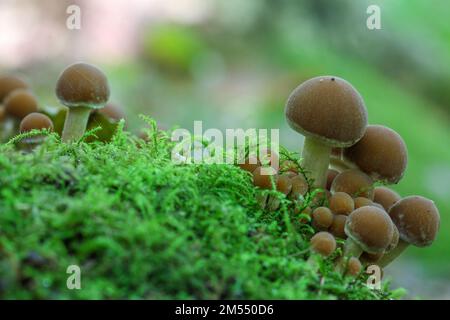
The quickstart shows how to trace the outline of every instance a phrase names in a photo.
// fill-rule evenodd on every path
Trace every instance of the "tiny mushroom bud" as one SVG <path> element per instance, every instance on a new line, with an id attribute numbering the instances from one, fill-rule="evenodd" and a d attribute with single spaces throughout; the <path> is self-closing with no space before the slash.
<path id="1" fill-rule="evenodd" d="M 343 192 L 337 192 L 333 194 L 329 200 L 329 206 L 331 210 L 334 214 L 342 214 L 347 215 L 351 213 L 354 209 L 354 202 L 353 200 L 347 193 Z"/>
<path id="2" fill-rule="evenodd" d="M 312 213 L 312 225 L 316 230 L 323 231 L 327 230 L 331 225 L 333 221 L 334 216 L 330 209 L 326 207 L 317 207 Z"/>
<path id="3" fill-rule="evenodd" d="M 336 247 L 336 243 L 335 239 L 333 235 L 327 232 L 318 232 L 311 238 L 310 243 L 310 247 L 312 251 L 319 254 L 324 257 L 328 257 L 329 256 L 335 251 Z"/>
<path id="4" fill-rule="evenodd" d="M 387 211 L 389 211 L 390 207 L 394 204 L 401 199 L 400 195 L 394 191 L 386 187 L 376 187 L 374 190 L 374 202 L 379 204 L 383 206 L 383 208 Z"/>
<path id="5" fill-rule="evenodd" d="M 263 170 L 265 168 L 261 166 L 256 168 L 253 172 L 253 184 L 258 187 L 262 189 L 272 189 L 274 184 L 276 187 L 277 177 L 278 176 L 272 175 L 263 174 Z"/>
<path id="6" fill-rule="evenodd" d="M 391 242 L 393 235 L 393 224 L 389 216 L 385 211 L 372 206 L 366 206 L 355 210 L 349 215 L 345 225 L 345 232 L 348 237 L 345 243 L 344 248 L 343 256 L 338 263 L 337 270 L 341 272 L 344 270 L 348 259 L 353 256 L 354 257 L 359 258 L 363 252 L 374 253 L 380 253 L 384 252 Z"/>
<path id="7" fill-rule="evenodd" d="M 425 247 L 431 245 L 435 239 L 440 225 L 440 214 L 433 201 L 420 196 L 410 196 L 402 199 L 394 204 L 389 210 L 389 214 L 393 222 L 398 229 L 400 239 L 397 246 L 382 258 L 379 265 L 383 267 L 387 265 L 402 253 L 409 245 L 413 245 L 417 247 Z"/>
<path id="8" fill-rule="evenodd" d="M 0 79 L 0 103 L 13 91 L 17 89 L 25 89 L 28 87 L 26 83 L 21 79 L 15 76 L 10 76 L 6 75 L 8 76 L 1 76 Z"/>
<path id="9" fill-rule="evenodd" d="M 350 83 L 343 79 L 332 76 L 320 76 L 306 81 L 297 87 L 291 94 L 286 104 L 285 113 L 286 119 L 291 128 L 305 136 L 302 154 L 303 162 L 303 168 L 310 173 L 316 187 L 325 188 L 331 151 L 332 147 L 348 147 L 356 143 L 363 136 L 367 123 L 367 112 L 362 97 Z"/>
<path id="10" fill-rule="evenodd" d="M 25 116 L 38 110 L 38 104 L 35 96 L 29 91 L 25 89 L 16 89 L 7 96 L 4 101 L 5 110 L 8 114 L 22 120 Z"/>
<path id="11" fill-rule="evenodd" d="M 280 175 L 276 178 L 276 190 L 282 193 L 286 196 L 291 192 L 292 186 L 291 180 L 287 175 L 284 174 Z M 273 211 L 279 208 L 280 202 L 279 198 L 278 198 L 274 196 L 270 196 L 268 202 L 268 209 Z"/>
<path id="12" fill-rule="evenodd" d="M 334 215 L 333 221 L 329 229 L 329 230 L 335 237 L 343 239 L 346 239 L 347 237 L 345 233 L 345 225 L 347 220 L 347 216 L 345 215 Z"/>
<path id="13" fill-rule="evenodd" d="M 357 166 L 362 171 L 369 175 L 376 181 L 382 181 L 388 183 L 398 183 L 403 176 L 405 170 L 407 165 L 407 148 L 401 136 L 393 130 L 387 127 L 379 125 L 369 125 L 366 130 L 364 135 L 359 142 L 349 148 L 344 149 L 344 158 Z"/>
<path id="14" fill-rule="evenodd" d="M 66 142 L 80 139 L 84 134 L 91 110 L 102 108 L 109 99 L 110 91 L 107 79 L 103 72 L 94 66 L 84 63 L 76 63 L 66 68 L 59 77 L 56 87 L 56 94 L 61 103 L 68 107 L 67 115 L 62 135 L 62 141 Z"/>
<path id="15" fill-rule="evenodd" d="M 359 275 L 362 269 L 362 265 L 359 259 L 355 257 L 351 257 L 348 262 L 347 266 L 346 275 L 350 276 L 355 277 Z"/>
<path id="16" fill-rule="evenodd" d="M 355 209 L 357 209 L 364 206 L 368 206 L 373 205 L 373 202 L 369 199 L 362 197 L 357 197 L 354 199 L 354 203 Z"/>
<path id="17" fill-rule="evenodd" d="M 367 198 L 371 200 L 373 199 L 373 180 L 368 175 L 364 173 L 354 169 L 350 169 L 342 172 L 336 176 L 332 183 L 331 190 L 333 193 L 338 192 L 345 192 L 353 197 L 357 197 L 359 196 Z"/>

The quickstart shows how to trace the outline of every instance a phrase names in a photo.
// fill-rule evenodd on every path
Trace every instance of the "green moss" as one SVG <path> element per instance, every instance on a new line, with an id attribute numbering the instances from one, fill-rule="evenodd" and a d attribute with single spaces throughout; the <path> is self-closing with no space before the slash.
<path id="1" fill-rule="evenodd" d="M 232 165 L 173 165 L 170 160 L 171 143 L 165 134 L 157 133 L 152 122 L 148 144 L 119 129 L 110 143 L 78 143 L 69 145 L 61 144 L 57 135 L 49 135 L 45 144 L 31 153 L 18 152 L 15 147 L 21 136 L 0 148 L 0 298 L 85 298 L 90 299 L 113 298 L 178 298 L 211 299 L 223 298 L 268 299 L 384 299 L 396 296 L 386 288 L 379 291 L 370 290 L 364 284 L 364 276 L 358 279 L 345 278 L 334 272 L 330 261 L 319 259 L 318 271 L 304 261 L 309 256 L 308 245 L 311 229 L 308 225 L 299 223 L 299 217 L 287 208 L 293 203 L 283 198 L 281 209 L 274 212 L 264 212 L 255 201 L 256 192 L 249 174 Z M 66 268 L 73 264 L 81 267 L 81 290 L 68 290 Z M 281 197 L 277 192 L 267 191 Z"/>

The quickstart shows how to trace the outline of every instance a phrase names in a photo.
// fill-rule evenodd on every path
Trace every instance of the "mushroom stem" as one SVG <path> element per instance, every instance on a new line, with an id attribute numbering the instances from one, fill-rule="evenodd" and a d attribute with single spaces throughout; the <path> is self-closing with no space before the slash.
<path id="1" fill-rule="evenodd" d="M 327 172 L 329 164 L 331 151 L 331 147 L 325 145 L 321 143 L 316 139 L 311 137 L 305 137 L 302 154 L 302 163 L 303 167 L 309 174 L 313 181 L 314 187 L 325 188 L 326 184 L 327 176 Z"/>
<path id="2" fill-rule="evenodd" d="M 396 247 L 392 250 L 384 255 L 383 256 L 376 264 L 382 268 L 388 265 L 389 264 L 399 256 L 409 245 L 410 244 L 400 239 Z"/>
<path id="3" fill-rule="evenodd" d="M 337 170 L 338 172 L 342 172 L 346 170 L 355 168 L 355 166 L 353 166 L 349 163 L 344 160 L 338 158 L 332 157 L 330 159 L 330 167 L 333 169 Z"/>
<path id="4" fill-rule="evenodd" d="M 359 258 L 363 251 L 361 247 L 354 241 L 350 238 L 347 238 L 347 239 L 344 245 L 342 258 L 340 258 L 336 266 L 336 271 L 340 273 L 344 273 L 346 271 L 348 260 L 352 257 Z"/>
<path id="5" fill-rule="evenodd" d="M 91 109 L 87 107 L 76 107 L 67 109 L 67 114 L 62 135 L 62 142 L 76 141 L 80 139 L 83 135 L 85 131 L 90 114 Z"/>

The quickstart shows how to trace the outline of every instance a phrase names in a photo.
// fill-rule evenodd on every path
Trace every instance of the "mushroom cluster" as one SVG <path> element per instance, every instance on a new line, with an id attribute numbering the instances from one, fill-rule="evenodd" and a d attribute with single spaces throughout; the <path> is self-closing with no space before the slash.
<path id="1" fill-rule="evenodd" d="M 304 136 L 301 163 L 275 155 L 282 165 L 271 175 L 261 175 L 264 164 L 256 157 L 248 157 L 247 162 L 239 167 L 252 173 L 254 185 L 260 189 L 277 190 L 291 202 L 293 217 L 301 215 L 301 223 L 310 223 L 315 233 L 311 239 L 311 253 L 335 259 L 336 270 L 347 275 L 356 276 L 368 266 L 375 264 L 382 268 L 386 266 L 402 253 L 409 245 L 423 247 L 431 245 L 435 239 L 439 228 L 440 219 L 438 210 L 432 201 L 420 196 L 402 197 L 387 186 L 400 182 L 405 172 L 408 158 L 406 144 L 398 133 L 386 126 L 368 124 L 368 115 L 363 98 L 349 82 L 334 76 L 320 76 L 306 81 L 293 90 L 287 101 L 285 111 L 286 120 L 291 127 Z M 269 196 L 259 196 L 258 201 L 266 210 L 276 210 L 280 202 L 271 200 Z M 342 255 L 331 254 L 340 246 Z M 336 244 L 335 238 L 343 240 Z"/>
<path id="2" fill-rule="evenodd" d="M 56 96 L 64 107 L 59 107 L 57 112 L 47 107 L 40 106 L 37 97 L 31 90 L 29 84 L 17 76 L 13 75 L 0 76 L 0 129 L 1 135 L 0 139 L 3 143 L 18 134 L 36 130 L 46 129 L 60 134 L 63 142 L 72 142 L 77 141 L 84 135 L 86 128 L 109 125 L 109 132 L 103 133 L 104 136 L 113 134 L 112 126 L 125 117 L 125 113 L 119 104 L 108 102 L 110 91 L 107 78 L 104 73 L 95 66 L 85 63 L 75 63 L 64 69 L 57 80 L 56 85 Z M 44 141 L 43 135 L 24 138 L 20 146 L 26 146 L 26 149 L 31 149 Z M 103 134 L 101 130 L 99 136 Z"/>
<path id="3" fill-rule="evenodd" d="M 17 76 L 11 75 L 0 76 L 0 129 L 1 135 L 0 140 L 4 141 L 19 133 L 28 132 L 34 130 L 39 130 L 44 129 L 53 130 L 53 122 L 48 116 L 41 112 L 38 101 L 35 95 L 31 90 L 26 82 Z M 23 145 L 29 146 L 34 146 L 42 142 L 45 137 L 41 136 L 34 136 L 26 138 Z"/>

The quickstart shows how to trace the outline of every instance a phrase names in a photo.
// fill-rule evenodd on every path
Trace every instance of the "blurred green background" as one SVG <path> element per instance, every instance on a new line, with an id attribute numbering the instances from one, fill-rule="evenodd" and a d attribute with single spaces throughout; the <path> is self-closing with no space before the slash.
<path id="1" fill-rule="evenodd" d="M 369 123 L 390 126 L 403 137 L 408 147 L 409 161 L 405 178 L 393 188 L 403 196 L 417 194 L 434 199 L 441 213 L 441 229 L 437 240 L 431 247 L 422 249 L 410 248 L 402 258 L 386 271 L 396 285 L 405 286 L 413 297 L 450 298 L 450 25 L 450 3 L 445 0 L 432 1 L 412 0 L 381 1 L 319 0 L 272 1 L 268 0 L 196 0 L 62 1 L 50 0 L 21 1 L 3 0 L 0 4 L 0 72 L 20 72 L 29 78 L 43 105 L 54 106 L 58 104 L 53 92 L 58 73 L 68 64 L 78 60 L 88 61 L 103 67 L 111 82 L 113 101 L 122 105 L 128 117 L 130 130 L 138 132 L 143 123 L 137 116 L 142 113 L 151 116 L 167 128 L 176 125 L 192 130 L 193 120 L 203 120 L 205 128 L 280 128 L 281 145 L 299 151 L 303 139 L 288 127 L 284 119 L 284 104 L 290 92 L 301 82 L 317 75 L 330 74 L 345 78 L 359 90 L 364 98 L 369 112 Z M 77 4 L 81 9 L 81 30 L 69 30 L 66 26 L 68 4 Z M 368 30 L 366 9 L 371 3 L 381 7 L 381 30 Z"/>

